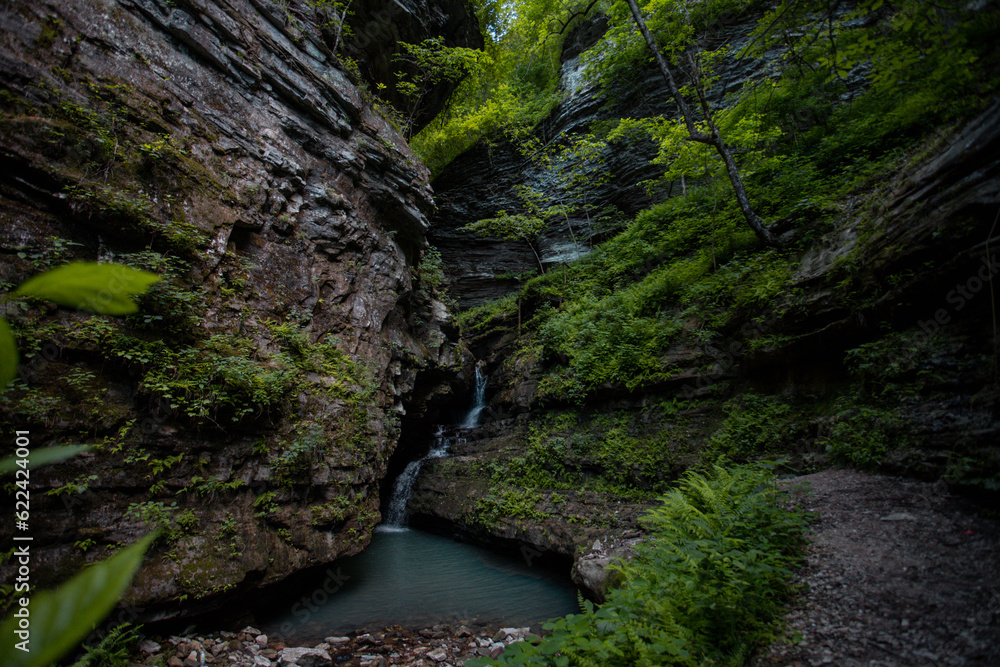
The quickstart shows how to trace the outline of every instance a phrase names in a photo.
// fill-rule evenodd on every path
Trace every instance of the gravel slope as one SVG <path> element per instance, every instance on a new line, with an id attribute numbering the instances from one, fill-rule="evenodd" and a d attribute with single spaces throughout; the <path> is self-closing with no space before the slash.
<path id="1" fill-rule="evenodd" d="M 1000 522 L 982 517 L 970 503 L 949 495 L 943 482 L 932 484 L 842 470 L 829 470 L 793 479 L 790 483 L 808 485 L 812 492 L 799 495 L 802 506 L 817 514 L 806 564 L 795 579 L 808 587 L 787 611 L 788 636 L 775 643 L 754 662 L 758 667 L 822 665 L 881 667 L 1000 665 Z"/>

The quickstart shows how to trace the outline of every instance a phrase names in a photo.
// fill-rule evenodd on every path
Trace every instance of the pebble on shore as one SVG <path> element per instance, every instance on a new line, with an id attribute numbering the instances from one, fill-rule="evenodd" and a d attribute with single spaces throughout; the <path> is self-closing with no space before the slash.
<path id="1" fill-rule="evenodd" d="M 314 646 L 288 646 L 249 626 L 238 632 L 225 631 L 201 636 L 156 638 L 144 640 L 138 647 L 143 658 L 139 665 L 163 664 L 163 656 L 168 654 L 167 667 L 201 667 L 211 665 L 234 667 L 325 667 L 332 664 L 354 667 L 385 667 L 394 666 L 433 667 L 456 667 L 475 657 L 498 658 L 510 644 L 524 640 L 531 635 L 530 628 L 501 628 L 435 625 L 428 628 L 409 630 L 396 626 L 385 628 L 380 632 L 357 631 L 348 636 L 330 636 Z"/>

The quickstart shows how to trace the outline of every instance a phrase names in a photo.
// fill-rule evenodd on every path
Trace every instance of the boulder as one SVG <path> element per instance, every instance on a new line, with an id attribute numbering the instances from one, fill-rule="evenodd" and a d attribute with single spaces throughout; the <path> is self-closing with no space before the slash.
<path id="1" fill-rule="evenodd" d="M 320 667 L 324 665 L 329 665 L 332 661 L 330 655 L 325 651 L 313 648 L 285 648 L 280 651 L 278 661 L 279 666 L 316 667 Z"/>

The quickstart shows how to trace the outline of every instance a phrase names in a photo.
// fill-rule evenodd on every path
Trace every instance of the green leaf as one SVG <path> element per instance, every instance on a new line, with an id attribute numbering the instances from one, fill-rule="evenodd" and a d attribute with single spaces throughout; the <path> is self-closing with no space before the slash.
<path id="1" fill-rule="evenodd" d="M 90 449 L 87 445 L 73 445 L 69 446 L 48 447 L 30 450 L 28 468 L 34 468 L 68 459 Z M 8 474 L 18 467 L 16 458 L 11 457 L 0 460 L 0 475 Z"/>
<path id="2" fill-rule="evenodd" d="M 63 657 L 91 632 L 114 607 L 129 584 L 145 553 L 158 533 L 151 533 L 110 558 L 94 564 L 81 572 L 55 590 L 38 593 L 31 598 L 28 607 L 30 634 L 27 653 L 15 646 L 22 639 L 15 633 L 18 629 L 18 618 L 10 615 L 0 627 L 0 663 L 9 667 L 41 667 L 49 665 Z M 23 609 L 15 603 L 14 610 Z"/>
<path id="3" fill-rule="evenodd" d="M 8 324 L 5 319 L 0 318 L 0 393 L 6 388 L 16 375 L 18 363 L 18 356 L 16 344 L 13 334 Z"/>
<path id="4" fill-rule="evenodd" d="M 24 283 L 13 293 L 18 296 L 31 297 L 52 301 L 60 305 L 107 315 L 122 315 L 136 312 L 138 307 L 131 297 L 142 294 L 159 279 L 157 275 L 123 266 L 111 264 L 100 264 L 88 262 L 73 262 L 35 276 Z"/>

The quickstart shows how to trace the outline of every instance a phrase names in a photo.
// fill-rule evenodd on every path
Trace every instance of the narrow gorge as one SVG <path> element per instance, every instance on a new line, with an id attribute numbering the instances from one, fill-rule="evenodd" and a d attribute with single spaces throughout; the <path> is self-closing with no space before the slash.
<path id="1" fill-rule="evenodd" d="M 1000 534 L 994 508 L 1000 483 L 1000 386 L 996 274 L 1000 241 L 1000 5 L 861 2 L 445 0 L 10 0 L 0 10 L 0 378 L 13 378 L 0 397 L 6 456 L 25 471 L 3 487 L 12 518 L 0 526 L 4 629 L 32 610 L 34 639 L 72 635 L 62 653 L 44 661 L 2 636 L 0 662 L 64 665 L 120 650 L 107 665 L 598 665 L 995 664 L 1000 605 Z M 100 621 L 68 618 L 57 632 L 18 586 L 29 571 L 31 595 L 98 572 L 150 534 L 156 535 Z M 32 289 L 31 278 L 97 266 L 120 268 L 85 300 L 71 284 Z M 876 577 L 875 548 L 844 537 L 852 529 L 899 547 Z M 850 620 L 849 584 L 869 595 L 870 616 Z M 738 189 L 743 186 L 773 243 L 751 229 Z M 927 618 L 900 621 L 908 598 Z M 655 59 L 641 33 L 647 30 L 664 57 Z M 56 597 L 55 609 L 91 603 Z M 30 566 L 17 558 L 30 540 Z"/>

